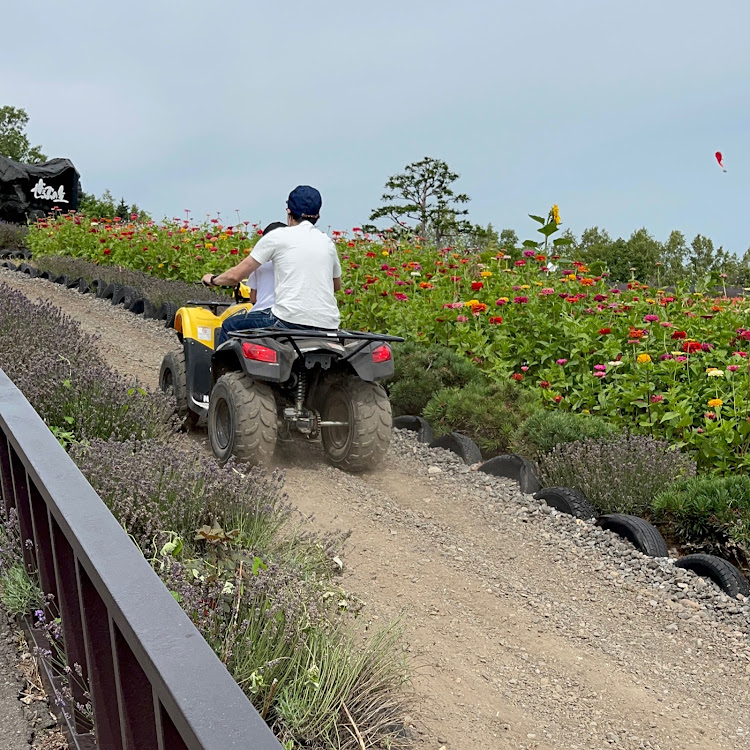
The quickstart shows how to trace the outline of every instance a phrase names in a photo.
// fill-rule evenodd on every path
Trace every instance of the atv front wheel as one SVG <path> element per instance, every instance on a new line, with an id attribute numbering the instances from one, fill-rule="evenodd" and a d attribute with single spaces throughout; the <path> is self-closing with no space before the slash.
<path id="1" fill-rule="evenodd" d="M 267 465 L 273 456 L 277 435 L 277 411 L 273 393 L 269 386 L 253 381 L 238 371 L 224 374 L 216 383 L 209 398 L 208 435 L 213 453 L 223 463 L 233 455 L 238 462 L 256 465 Z"/>
<path id="2" fill-rule="evenodd" d="M 191 413 L 189 406 L 187 388 L 187 375 L 184 350 L 180 348 L 166 354 L 162 361 L 159 374 L 159 387 L 166 395 L 175 397 L 176 403 L 176 414 L 181 419 L 188 418 Z"/>
<path id="3" fill-rule="evenodd" d="M 336 466 L 347 471 L 356 472 L 372 469 L 380 463 L 388 450 L 392 433 L 392 421 L 391 406 L 385 391 L 380 385 L 363 381 L 355 376 L 347 376 L 342 380 L 331 385 L 327 393 L 322 412 L 322 420 L 345 423 L 339 426 L 322 427 L 322 438 L 325 451 L 330 461 Z"/>

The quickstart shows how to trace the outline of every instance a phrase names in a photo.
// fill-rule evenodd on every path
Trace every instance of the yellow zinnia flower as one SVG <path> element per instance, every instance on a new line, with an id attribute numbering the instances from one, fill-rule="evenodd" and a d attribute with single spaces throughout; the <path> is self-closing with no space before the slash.
<path id="1" fill-rule="evenodd" d="M 637 355 L 637 363 L 642 364 L 646 363 L 650 363 L 652 361 L 650 355 L 645 353 L 644 353 Z"/>
<path id="2" fill-rule="evenodd" d="M 710 407 L 719 407 L 723 405 L 723 400 L 719 398 L 715 398 L 708 400 L 707 405 Z"/>
<path id="3" fill-rule="evenodd" d="M 492 276 L 492 272 L 490 271 L 482 271 L 480 275 L 481 275 L 481 277 L 487 278 Z"/>
<path id="4" fill-rule="evenodd" d="M 706 373 L 710 377 L 724 377 L 725 374 L 724 371 L 716 368 L 712 368 L 711 370 Z"/>

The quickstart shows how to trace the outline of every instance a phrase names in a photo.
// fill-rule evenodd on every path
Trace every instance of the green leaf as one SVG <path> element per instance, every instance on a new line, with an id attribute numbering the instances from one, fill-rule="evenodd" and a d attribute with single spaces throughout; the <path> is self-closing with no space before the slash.
<path id="1" fill-rule="evenodd" d="M 73 386 L 71 386 L 71 381 L 68 379 L 64 380 L 63 379 L 62 383 L 65 388 L 69 389 Z"/>
<path id="2" fill-rule="evenodd" d="M 529 214 L 530 218 L 531 218 L 541 224 L 544 225 L 546 221 L 545 219 L 539 216 Z"/>
<path id="3" fill-rule="evenodd" d="M 631 405 L 642 407 L 647 407 L 647 403 L 645 400 L 641 399 L 638 399 L 631 401 Z"/>
<path id="4" fill-rule="evenodd" d="M 266 570 L 267 566 L 262 560 L 262 559 L 256 556 L 253 561 L 252 570 L 252 575 L 257 577 L 258 574 L 261 569 Z"/>
<path id="5" fill-rule="evenodd" d="M 170 592 L 173 597 L 178 603 L 182 601 L 182 597 L 180 593 L 176 591 L 170 591 Z"/>
<path id="6" fill-rule="evenodd" d="M 68 424 L 74 424 L 75 420 L 75 418 L 71 416 L 65 416 L 64 419 Z"/>
<path id="7" fill-rule="evenodd" d="M 662 417 L 660 421 L 662 423 L 669 421 L 673 421 L 680 418 L 680 413 L 671 411 L 665 413 Z"/>
<path id="8" fill-rule="evenodd" d="M 541 233 L 546 237 L 548 237 L 558 231 L 558 225 L 553 221 L 536 230 Z"/>
<path id="9" fill-rule="evenodd" d="M 538 248 L 541 244 L 532 240 L 524 240 L 522 244 L 525 247 L 534 248 Z"/>
<path id="10" fill-rule="evenodd" d="M 569 237 L 560 237 L 562 238 L 557 238 L 553 240 L 553 245 L 557 247 L 558 246 L 568 246 L 574 244 L 574 240 Z"/>

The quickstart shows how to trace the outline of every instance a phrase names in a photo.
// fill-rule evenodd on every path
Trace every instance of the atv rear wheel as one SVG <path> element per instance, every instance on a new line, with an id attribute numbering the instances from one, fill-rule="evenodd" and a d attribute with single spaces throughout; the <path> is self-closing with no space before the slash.
<path id="1" fill-rule="evenodd" d="M 180 348 L 166 354 L 162 361 L 159 374 L 159 387 L 166 395 L 173 396 L 176 401 L 176 414 L 181 419 L 187 419 L 189 425 L 193 425 L 197 420 L 197 415 L 190 410 L 187 389 L 187 374 L 184 350 Z"/>
<path id="2" fill-rule="evenodd" d="M 392 418 L 390 402 L 385 391 L 380 385 L 363 381 L 355 376 L 348 376 L 331 385 L 327 392 L 322 412 L 322 421 L 342 422 L 346 425 L 321 428 L 324 448 L 329 459 L 334 465 L 347 471 L 358 472 L 373 468 L 381 462 L 388 450 L 392 433 Z"/>
<path id="3" fill-rule="evenodd" d="M 238 462 L 256 465 L 267 465 L 273 456 L 277 435 L 277 410 L 273 393 L 269 386 L 255 381 L 238 372 L 231 372 L 221 376 L 214 386 L 209 399 L 208 434 L 213 453 L 223 463 L 233 455 Z"/>

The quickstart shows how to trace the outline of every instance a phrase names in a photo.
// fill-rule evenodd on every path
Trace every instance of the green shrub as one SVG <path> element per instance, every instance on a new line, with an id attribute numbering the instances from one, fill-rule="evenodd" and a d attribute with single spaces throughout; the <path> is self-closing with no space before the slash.
<path id="1" fill-rule="evenodd" d="M 614 435 L 619 432 L 618 428 L 598 417 L 577 413 L 541 410 L 532 414 L 513 435 L 511 443 L 514 452 L 532 460 L 536 460 L 559 444 L 575 442 L 591 438 L 602 438 Z"/>
<path id="2" fill-rule="evenodd" d="M 641 515 L 648 511 L 655 496 L 677 480 L 694 476 L 696 469 L 694 459 L 676 450 L 669 442 L 639 435 L 592 439 L 559 445 L 539 460 L 541 479 L 546 486 L 561 486 L 581 490 L 599 513 L 621 512 Z"/>
<path id="3" fill-rule="evenodd" d="M 462 387 L 472 382 L 483 380 L 483 376 L 473 364 L 449 348 L 437 345 L 427 345 L 416 342 L 406 342 L 395 347 L 394 354 L 395 373 L 392 379 L 386 383 L 394 415 L 401 415 L 405 414 L 420 415 L 431 398 L 440 390 L 447 387 Z"/>
<path id="4" fill-rule="evenodd" d="M 742 475 L 724 477 L 712 476 L 695 477 L 675 484 L 657 495 L 652 503 L 655 518 L 664 522 L 679 541 L 686 547 L 732 558 L 746 564 L 750 556 L 750 477 Z"/>
<path id="5" fill-rule="evenodd" d="M 476 442 L 486 457 L 510 450 L 511 437 L 521 424 L 538 406 L 537 396 L 531 391 L 523 388 L 512 380 L 496 383 L 475 380 L 464 387 L 444 388 L 436 392 L 424 409 L 424 416 L 432 425 L 437 436 L 455 431 L 466 435 Z"/>

